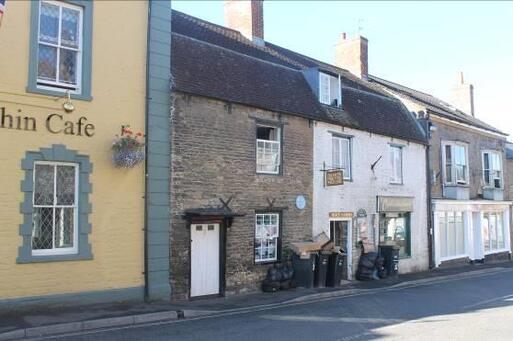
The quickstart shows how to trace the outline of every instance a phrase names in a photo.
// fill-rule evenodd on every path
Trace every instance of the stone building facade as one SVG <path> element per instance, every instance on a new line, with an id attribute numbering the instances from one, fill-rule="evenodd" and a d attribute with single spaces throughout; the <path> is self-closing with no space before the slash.
<path id="1" fill-rule="evenodd" d="M 462 82 L 457 86 L 460 90 L 455 102 L 460 107 L 465 107 L 469 112 L 465 113 L 448 103 L 429 95 L 373 76 L 373 81 L 390 91 L 403 101 L 410 111 L 416 113 L 429 135 L 429 157 L 432 211 L 431 224 L 431 254 L 433 266 L 452 265 L 473 262 L 482 262 L 511 259 L 511 203 L 508 190 L 511 179 L 507 171 L 506 150 L 506 135 L 496 128 L 476 118 L 473 108 L 473 86 Z M 463 92 L 466 92 L 467 105 L 461 102 Z"/>
<path id="2" fill-rule="evenodd" d="M 225 226 L 225 241 L 224 262 L 225 282 L 224 293 L 228 295 L 256 289 L 265 276 L 269 262 L 258 263 L 255 259 L 255 219 L 257 213 L 272 212 L 279 213 L 280 219 L 279 229 L 281 249 L 278 253 L 278 261 L 287 259 L 286 248 L 290 242 L 311 240 L 312 198 L 312 161 L 313 143 L 312 130 L 307 119 L 213 99 L 174 92 L 174 112 L 171 136 L 173 149 L 171 173 L 172 217 L 171 246 L 171 282 L 175 299 L 189 296 L 190 280 L 190 224 L 194 222 L 194 217 L 188 218 L 186 212 L 200 208 L 216 210 L 223 205 L 220 199 L 229 203 L 230 210 L 236 214 L 230 226 Z M 257 127 L 260 123 L 281 127 L 283 155 L 280 174 L 257 174 L 256 155 Z M 306 198 L 306 207 L 300 210 L 294 205 L 298 194 Z M 208 219 L 217 219 L 221 213 L 214 213 Z"/>

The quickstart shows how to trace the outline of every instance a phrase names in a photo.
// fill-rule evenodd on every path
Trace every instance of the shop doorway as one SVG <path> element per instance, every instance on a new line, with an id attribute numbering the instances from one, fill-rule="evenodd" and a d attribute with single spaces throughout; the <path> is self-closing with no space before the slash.
<path id="1" fill-rule="evenodd" d="M 191 272 L 190 297 L 196 297 L 201 296 L 216 295 L 220 294 L 220 223 L 204 223 L 202 224 L 191 224 Z"/>
<path id="2" fill-rule="evenodd" d="M 340 247 L 345 251 L 346 255 L 346 265 L 344 268 L 343 278 L 349 280 L 353 279 L 352 278 L 352 221 L 351 219 L 336 219 L 330 220 L 330 239 L 334 244 L 336 246 Z"/>

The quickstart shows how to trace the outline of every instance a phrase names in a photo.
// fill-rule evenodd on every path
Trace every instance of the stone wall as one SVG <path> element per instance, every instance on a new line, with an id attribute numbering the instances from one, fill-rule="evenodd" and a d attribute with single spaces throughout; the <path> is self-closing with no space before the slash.
<path id="1" fill-rule="evenodd" d="M 233 196 L 230 206 L 233 211 L 246 215 L 234 218 L 232 227 L 226 230 L 226 294 L 255 290 L 264 278 L 269 265 L 255 264 L 254 255 L 255 211 L 264 210 L 272 201 L 274 206 L 281 209 L 282 245 L 285 249 L 290 242 L 311 239 L 312 229 L 312 184 L 313 132 L 308 119 L 258 109 L 197 96 L 175 93 L 175 97 L 172 127 L 171 195 L 173 199 L 171 209 L 171 277 L 172 295 L 176 299 L 189 297 L 189 262 L 190 240 L 187 222 L 183 218 L 184 210 L 220 206 L 219 198 L 226 200 Z M 256 129 L 257 119 L 282 124 L 282 137 L 283 169 L 281 175 L 264 175 L 256 173 Z M 305 210 L 295 208 L 295 200 L 298 195 L 305 195 L 307 203 Z"/>
<path id="2" fill-rule="evenodd" d="M 435 117 L 431 117 L 437 129 L 432 134 L 430 141 L 431 145 L 430 152 L 430 162 L 432 171 L 436 174 L 436 181 L 432 183 L 432 198 L 442 198 L 443 194 L 443 179 L 441 145 L 442 141 L 458 141 L 468 143 L 468 161 L 470 186 L 469 190 L 470 194 L 470 199 L 476 199 L 481 197 L 482 190 L 481 189 L 483 173 L 482 150 L 496 150 L 502 152 L 502 159 L 503 169 L 506 170 L 506 158 L 504 153 L 506 140 L 496 136 L 464 127 L 460 125 L 456 126 L 454 124 L 442 121 Z M 509 181 L 507 172 L 503 172 L 505 188 L 504 197 L 506 200 Z"/>

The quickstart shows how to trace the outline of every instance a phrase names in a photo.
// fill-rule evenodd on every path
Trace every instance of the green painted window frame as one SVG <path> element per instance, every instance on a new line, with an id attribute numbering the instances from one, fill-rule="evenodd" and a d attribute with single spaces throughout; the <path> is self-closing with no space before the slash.
<path id="1" fill-rule="evenodd" d="M 42 148 L 38 151 L 28 151 L 21 163 L 21 168 L 25 172 L 25 176 L 21 183 L 21 190 L 24 194 L 24 199 L 20 206 L 20 212 L 23 216 L 23 223 L 20 225 L 19 232 L 23 240 L 22 244 L 19 248 L 17 263 L 28 263 L 60 261 L 81 260 L 89 260 L 93 258 L 89 241 L 89 234 L 91 233 L 92 227 L 89 221 L 89 216 L 92 211 L 92 206 L 89 201 L 89 194 L 92 193 L 92 185 L 89 178 L 93 168 L 88 156 L 84 155 L 80 155 L 77 151 L 67 149 L 64 145 L 53 145 L 49 148 Z M 32 255 L 33 206 L 32 202 L 34 183 L 34 166 L 37 161 L 64 162 L 75 163 L 79 165 L 78 198 L 78 224 L 77 228 L 78 238 L 78 251 L 76 254 L 50 255 Z"/>
<path id="2" fill-rule="evenodd" d="M 91 90 L 92 58 L 92 53 L 93 1 L 83 0 L 58 0 L 64 3 L 82 7 L 83 9 L 83 26 L 82 63 L 80 93 L 76 94 L 70 94 L 71 98 L 81 100 L 92 101 Z M 38 42 L 40 0 L 35 1 L 31 1 L 30 36 L 29 62 L 28 83 L 26 90 L 28 92 L 57 97 L 61 97 L 65 95 L 65 91 L 42 89 L 37 86 L 37 74 Z"/>

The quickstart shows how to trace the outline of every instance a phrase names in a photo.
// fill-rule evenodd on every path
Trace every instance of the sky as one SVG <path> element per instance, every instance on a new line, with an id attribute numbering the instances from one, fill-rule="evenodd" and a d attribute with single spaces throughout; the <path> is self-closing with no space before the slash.
<path id="1" fill-rule="evenodd" d="M 459 80 L 459 73 L 463 71 L 465 80 L 474 84 L 475 116 L 511 135 L 508 139 L 513 142 L 513 106 L 510 100 L 513 96 L 513 2 L 471 1 L 440 2 L 400 1 L 289 1 L 265 0 L 264 5 L 264 18 L 265 40 L 326 62 L 334 63 L 334 47 L 341 32 L 347 32 L 349 39 L 359 33 L 369 40 L 369 73 L 433 95 L 450 102 L 451 90 Z M 172 0 L 172 8 L 220 25 L 224 25 L 223 1 L 210 1 Z"/>

